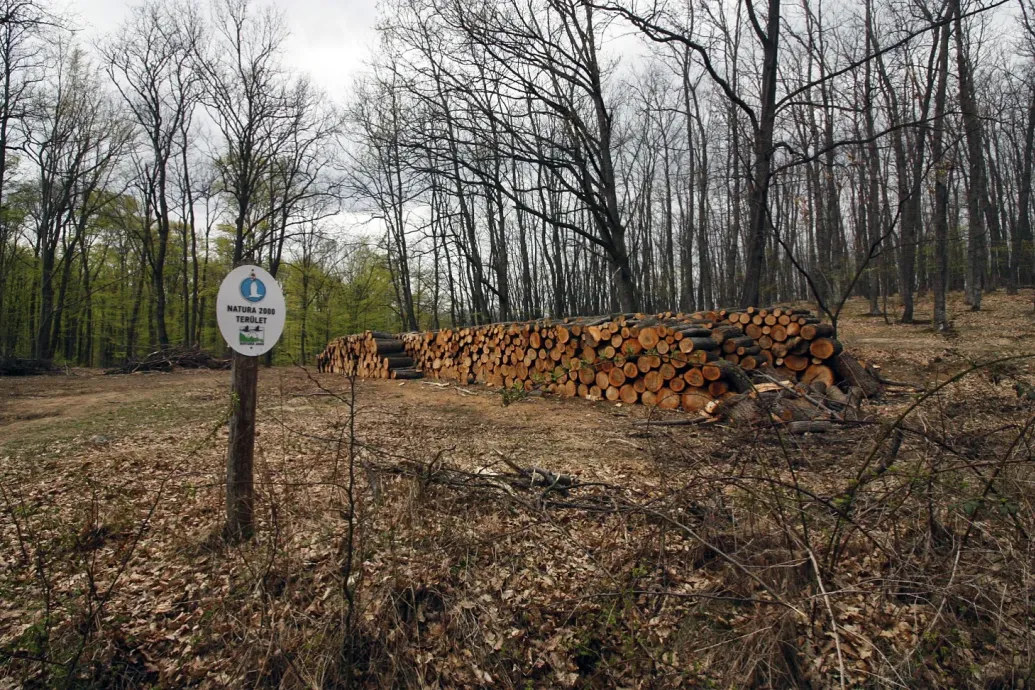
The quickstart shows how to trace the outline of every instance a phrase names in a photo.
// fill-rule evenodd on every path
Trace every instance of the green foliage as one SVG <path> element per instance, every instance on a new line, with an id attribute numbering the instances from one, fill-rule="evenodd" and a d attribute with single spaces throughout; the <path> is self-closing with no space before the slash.
<path id="1" fill-rule="evenodd" d="M 516 382 L 510 387 L 505 387 L 500 390 L 502 401 L 502 405 L 505 407 L 513 403 L 518 402 L 528 397 L 528 394 L 520 382 Z"/>
<path id="2" fill-rule="evenodd" d="M 70 264 L 67 285 L 58 312 L 56 363 L 108 367 L 148 353 L 157 347 L 154 288 L 148 251 L 158 243 L 156 226 L 146 228 L 135 199 L 125 196 L 108 200 L 103 211 L 92 218 L 84 236 L 85 262 L 81 246 L 61 247 L 57 255 L 59 281 L 66 262 Z M 369 241 L 346 247 L 329 240 L 320 244 L 319 252 L 294 256 L 290 246 L 276 274 L 284 289 L 288 316 L 284 333 L 273 353 L 274 363 L 311 363 L 332 337 L 368 329 L 396 331 L 400 326 L 392 278 L 384 254 Z M 216 226 L 206 241 L 203 228 L 197 228 L 198 280 L 194 283 L 193 249 L 181 223 L 171 227 L 163 278 L 166 296 L 166 326 L 173 344 L 190 343 L 218 353 L 226 349 L 216 322 L 214 306 L 220 282 L 232 266 L 233 243 L 231 226 Z M 0 253 L 4 275 L 0 279 L 0 353 L 31 357 L 37 333 L 41 271 L 40 258 L 17 232 L 4 232 Z M 10 228 L 30 222 L 31 206 L 36 198 L 33 188 L 10 193 L 0 221 Z M 191 324 L 195 307 L 198 311 L 198 323 Z"/>

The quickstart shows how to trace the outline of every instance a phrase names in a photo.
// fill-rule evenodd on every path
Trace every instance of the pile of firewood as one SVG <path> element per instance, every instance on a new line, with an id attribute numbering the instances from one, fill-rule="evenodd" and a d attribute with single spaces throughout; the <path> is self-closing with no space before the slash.
<path id="1" fill-rule="evenodd" d="M 139 359 L 133 359 L 120 366 L 106 370 L 105 374 L 127 374 L 141 372 L 171 372 L 174 368 L 189 369 L 203 369 L 222 370 L 230 368 L 230 360 L 216 357 L 207 352 L 195 347 L 186 347 L 174 346 L 156 350 Z"/>
<path id="2" fill-rule="evenodd" d="M 881 391 L 878 379 L 867 372 L 854 357 L 845 353 L 843 345 L 836 339 L 834 329 L 830 324 L 826 324 L 806 309 L 783 308 L 761 309 L 750 307 L 743 311 L 721 311 L 716 314 L 733 327 L 740 328 L 755 344 L 757 352 L 752 349 L 752 354 L 759 356 L 784 379 L 800 381 L 808 385 L 817 380 L 829 387 L 845 381 L 847 385 L 860 387 L 866 397 L 873 397 Z M 739 357 L 727 355 L 728 361 L 739 362 Z"/>
<path id="3" fill-rule="evenodd" d="M 377 378 L 398 378 L 399 368 L 418 371 L 431 378 L 453 380 L 464 384 L 481 383 L 498 388 L 547 391 L 558 395 L 696 411 L 707 409 L 716 401 L 753 391 L 757 382 L 788 381 L 832 387 L 843 382 L 845 389 L 866 384 L 862 395 L 874 396 L 880 385 L 832 336 L 832 331 L 806 310 L 752 310 L 744 312 L 665 313 L 652 316 L 633 314 L 492 324 L 389 336 L 372 332 L 333 340 L 318 361 L 321 371 Z"/>
<path id="4" fill-rule="evenodd" d="M 393 335 L 381 332 L 368 331 L 362 334 L 345 336 L 331 341 L 325 350 L 317 359 L 318 370 L 322 372 L 331 372 L 364 378 L 403 379 L 418 379 L 423 377 L 422 372 L 414 368 L 414 360 L 406 353 L 405 342 Z"/>
<path id="5" fill-rule="evenodd" d="M 725 340 L 744 335 L 739 329 L 713 329 L 718 324 L 694 315 L 663 318 L 627 314 L 613 316 L 522 322 L 404 334 L 403 339 L 418 368 L 433 377 L 506 388 L 540 389 L 563 396 L 637 403 L 669 409 L 697 410 L 731 392 L 742 392 L 752 387 L 741 368 L 731 365 L 719 356 Z"/>

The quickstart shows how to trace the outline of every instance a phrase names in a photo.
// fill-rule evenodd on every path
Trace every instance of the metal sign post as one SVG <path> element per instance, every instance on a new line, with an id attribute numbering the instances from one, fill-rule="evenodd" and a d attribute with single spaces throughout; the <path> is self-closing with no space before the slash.
<path id="1" fill-rule="evenodd" d="M 227 461 L 226 508 L 225 537 L 233 542 L 250 539 L 254 532 L 254 497 L 253 464 L 258 368 L 258 357 L 271 350 L 281 336 L 285 324 L 286 310 L 283 292 L 274 278 L 260 266 L 242 265 L 231 271 L 221 284 L 216 300 L 217 320 L 221 334 L 233 351 L 231 373 L 231 412 Z"/>

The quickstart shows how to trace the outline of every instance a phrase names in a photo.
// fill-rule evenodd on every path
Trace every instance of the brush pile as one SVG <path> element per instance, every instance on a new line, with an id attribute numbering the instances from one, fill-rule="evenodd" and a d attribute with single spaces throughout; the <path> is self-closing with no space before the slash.
<path id="1" fill-rule="evenodd" d="M 51 372 L 55 370 L 51 362 L 45 360 L 20 358 L 18 357 L 4 355 L 0 357 L 0 376 L 22 376 L 39 375 Z"/>
<path id="2" fill-rule="evenodd" d="M 106 370 L 105 374 L 127 374 L 141 372 L 171 372 L 174 368 L 189 369 L 200 369 L 223 370 L 231 368 L 229 359 L 218 358 L 207 352 L 195 347 L 173 347 L 160 349 L 150 353 L 143 358 L 131 360 L 121 366 Z"/>
<path id="3" fill-rule="evenodd" d="M 412 372 L 465 384 L 482 383 L 496 388 L 538 390 L 564 396 L 695 411 L 707 410 L 713 402 L 754 392 L 756 382 L 818 383 L 825 389 L 859 387 L 867 398 L 879 394 L 880 383 L 834 339 L 832 329 L 806 310 L 777 308 L 771 310 L 715 311 L 686 314 L 668 312 L 652 316 L 633 314 L 503 323 L 391 335 L 372 332 L 332 340 L 317 362 L 321 371 L 376 378 L 408 378 Z"/>

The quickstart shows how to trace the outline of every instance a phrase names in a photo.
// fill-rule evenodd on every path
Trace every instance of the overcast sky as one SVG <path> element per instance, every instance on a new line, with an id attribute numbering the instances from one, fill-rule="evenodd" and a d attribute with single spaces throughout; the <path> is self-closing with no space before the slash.
<path id="1" fill-rule="evenodd" d="M 360 70 L 376 41 L 374 26 L 376 11 L 376 0 L 267 0 L 280 9 L 286 19 L 291 36 L 286 45 L 285 58 L 288 65 L 308 74 L 332 97 L 340 102 L 353 78 Z M 138 3 L 133 0 L 63 0 L 71 14 L 77 17 L 82 39 L 87 43 L 115 31 L 126 15 L 128 7 Z"/>

